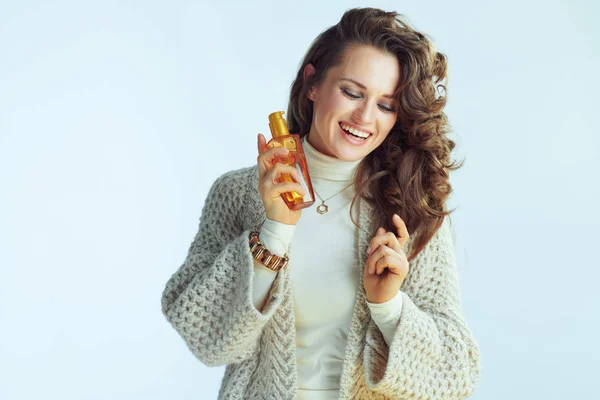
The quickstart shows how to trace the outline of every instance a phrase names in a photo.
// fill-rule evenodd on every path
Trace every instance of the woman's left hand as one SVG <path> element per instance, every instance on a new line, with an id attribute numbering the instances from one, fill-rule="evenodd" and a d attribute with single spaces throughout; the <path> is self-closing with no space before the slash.
<path id="1" fill-rule="evenodd" d="M 397 230 L 398 236 L 393 232 L 387 232 L 384 228 L 380 227 L 371 241 L 368 251 L 369 255 L 366 261 L 363 276 L 363 283 L 365 288 L 367 299 L 370 303 L 382 303 L 390 300 L 396 296 L 409 271 L 409 264 L 403 249 L 409 238 L 408 232 L 405 224 L 397 214 L 392 217 L 393 223 Z"/>

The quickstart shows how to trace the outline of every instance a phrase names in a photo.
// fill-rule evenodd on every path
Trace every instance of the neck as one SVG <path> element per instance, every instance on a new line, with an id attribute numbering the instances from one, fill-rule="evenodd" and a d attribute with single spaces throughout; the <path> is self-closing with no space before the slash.
<path id="1" fill-rule="evenodd" d="M 302 143 L 306 158 L 311 178 L 319 178 L 332 181 L 349 181 L 353 180 L 355 171 L 362 159 L 354 161 L 345 161 L 318 151 L 311 143 L 308 139 L 308 134 L 302 137 Z"/>

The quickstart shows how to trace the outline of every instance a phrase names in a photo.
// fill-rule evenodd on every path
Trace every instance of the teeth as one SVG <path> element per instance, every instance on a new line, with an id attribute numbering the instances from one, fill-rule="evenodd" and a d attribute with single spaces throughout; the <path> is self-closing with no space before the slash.
<path id="1" fill-rule="evenodd" d="M 369 137 L 371 135 L 368 133 L 366 133 L 355 129 L 343 123 L 341 123 L 340 126 L 344 129 L 352 133 L 357 136 L 361 137 L 365 139 Z"/>

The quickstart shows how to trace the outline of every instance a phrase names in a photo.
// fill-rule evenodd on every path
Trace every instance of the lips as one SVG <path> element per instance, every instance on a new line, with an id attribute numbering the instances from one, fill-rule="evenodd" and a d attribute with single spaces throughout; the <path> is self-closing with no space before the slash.
<path id="1" fill-rule="evenodd" d="M 370 138 L 372 135 L 368 137 L 365 139 L 361 139 L 357 137 L 354 136 L 346 131 L 340 126 L 340 132 L 344 137 L 347 142 L 355 146 L 361 146 L 370 141 Z"/>
<path id="2" fill-rule="evenodd" d="M 361 132 L 366 133 L 370 136 L 367 137 L 367 139 L 374 134 L 370 131 L 359 127 L 353 124 L 349 123 L 345 121 L 339 121 L 338 124 L 343 130 L 342 124 L 346 125 Z"/>

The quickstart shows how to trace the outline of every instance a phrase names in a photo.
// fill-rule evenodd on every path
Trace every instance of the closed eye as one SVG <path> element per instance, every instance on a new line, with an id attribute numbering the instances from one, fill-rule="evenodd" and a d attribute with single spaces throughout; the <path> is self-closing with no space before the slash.
<path id="1" fill-rule="evenodd" d="M 349 97 L 353 99 L 357 99 L 361 97 L 361 96 L 353 94 L 347 90 L 346 89 L 342 89 L 343 92 Z"/>
<path id="2" fill-rule="evenodd" d="M 357 99 L 362 97 L 362 96 L 354 94 L 345 89 L 342 89 L 342 92 L 350 98 L 353 99 Z M 396 112 L 396 109 L 387 107 L 383 105 L 379 104 L 380 108 L 386 112 L 390 112 L 391 113 Z"/>

